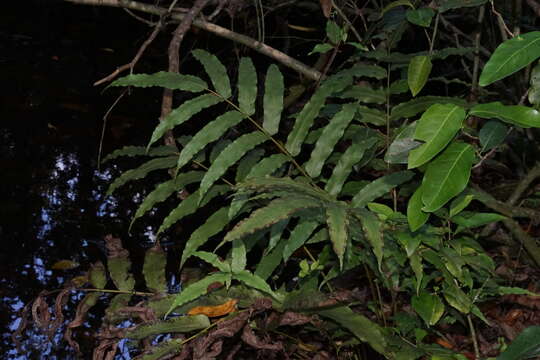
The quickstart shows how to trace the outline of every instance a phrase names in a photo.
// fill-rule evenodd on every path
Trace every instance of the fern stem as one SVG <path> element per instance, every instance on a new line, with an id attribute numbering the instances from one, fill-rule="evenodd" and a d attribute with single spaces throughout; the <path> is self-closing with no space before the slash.
<path id="1" fill-rule="evenodd" d="M 152 293 L 133 291 L 117 290 L 107 289 L 87 288 L 79 288 L 81 289 L 76 289 L 78 290 L 88 292 L 100 292 L 105 293 L 124 294 L 128 294 L 140 296 L 154 296 L 155 294 L 156 293 Z"/>

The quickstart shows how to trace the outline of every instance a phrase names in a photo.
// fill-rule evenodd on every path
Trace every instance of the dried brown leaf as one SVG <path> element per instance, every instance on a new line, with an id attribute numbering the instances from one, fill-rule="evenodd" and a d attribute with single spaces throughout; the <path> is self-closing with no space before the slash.
<path id="1" fill-rule="evenodd" d="M 249 324 L 244 326 L 241 338 L 247 344 L 256 349 L 260 350 L 283 351 L 283 345 L 281 342 L 273 343 L 273 344 L 269 342 L 269 339 L 262 339 L 257 336 Z"/>
<path id="2" fill-rule="evenodd" d="M 320 0 L 320 2 L 321 8 L 325 17 L 328 18 L 330 17 L 332 8 L 332 1 L 330 0 Z"/>

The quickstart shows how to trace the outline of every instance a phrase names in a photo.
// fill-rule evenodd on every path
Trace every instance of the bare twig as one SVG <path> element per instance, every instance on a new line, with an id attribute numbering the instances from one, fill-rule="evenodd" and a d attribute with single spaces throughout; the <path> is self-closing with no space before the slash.
<path id="1" fill-rule="evenodd" d="M 511 196 L 509 197 L 508 202 L 509 205 L 515 205 L 520 198 L 527 189 L 531 183 L 540 177 L 540 163 L 539 161 L 527 174 L 518 184 Z"/>
<path id="2" fill-rule="evenodd" d="M 169 63 L 168 68 L 168 72 L 179 73 L 179 51 L 180 45 L 186 33 L 192 25 L 194 19 L 201 11 L 208 2 L 210 0 L 196 0 L 192 7 L 175 30 L 173 37 L 170 42 L 168 50 L 168 57 Z M 161 115 L 160 120 L 162 121 L 172 111 L 173 90 L 165 88 L 163 93 L 161 109 Z M 164 141 L 166 145 L 177 147 L 172 131 L 170 130 L 165 133 Z"/>
<path id="3" fill-rule="evenodd" d="M 535 0 L 526 0 L 526 2 L 529 6 L 535 13 L 539 18 L 540 16 L 540 4 Z"/>
<path id="4" fill-rule="evenodd" d="M 193 22 L 193 26 L 212 33 L 216 35 L 236 42 L 251 48 L 256 51 L 275 60 L 312 80 L 317 81 L 322 77 L 321 72 L 287 55 L 280 51 L 252 38 L 232 31 L 212 23 L 196 18 Z M 142 3 L 130 0 L 64 0 L 73 3 L 98 6 L 105 6 L 131 9 L 157 15 L 163 15 L 167 14 L 167 9 L 157 6 Z M 187 15 L 174 12 L 170 15 L 170 19 L 176 21 L 180 21 Z"/>
<path id="5" fill-rule="evenodd" d="M 137 63 L 147 48 L 153 41 L 156 37 L 162 27 L 161 21 L 157 23 L 154 29 L 150 35 L 141 46 L 138 51 L 134 58 L 130 62 L 119 67 L 112 73 L 104 78 L 96 82 L 92 85 L 96 86 L 109 81 L 115 78 L 119 74 L 124 71 L 128 69 L 132 72 L 134 67 Z"/>

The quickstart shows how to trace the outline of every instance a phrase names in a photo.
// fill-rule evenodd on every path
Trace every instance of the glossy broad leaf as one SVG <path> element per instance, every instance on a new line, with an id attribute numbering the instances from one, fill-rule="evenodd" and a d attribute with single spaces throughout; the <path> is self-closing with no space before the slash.
<path id="1" fill-rule="evenodd" d="M 410 230 L 414 232 L 422 227 L 427 221 L 430 215 L 431 214 L 421 211 L 424 205 L 422 201 L 423 189 L 420 185 L 409 199 L 407 207 L 407 218 Z"/>
<path id="2" fill-rule="evenodd" d="M 204 50 L 196 49 L 191 52 L 194 57 L 202 64 L 210 79 L 217 93 L 219 93 L 222 97 L 226 99 L 231 96 L 231 90 L 230 81 L 225 66 L 213 55 Z"/>
<path id="3" fill-rule="evenodd" d="M 458 106 L 450 104 L 436 104 L 429 107 L 417 123 L 415 133 L 415 139 L 425 141 L 421 146 L 409 152 L 408 167 L 410 169 L 418 167 L 426 163 L 436 156 L 439 152 L 443 150 L 461 128 L 465 115 L 464 109 Z"/>
<path id="4" fill-rule="evenodd" d="M 393 188 L 410 180 L 414 176 L 414 172 L 406 170 L 394 173 L 381 177 L 370 183 L 360 190 L 354 197 L 351 202 L 353 207 L 361 207 L 387 193 Z"/>
<path id="5" fill-rule="evenodd" d="M 451 218 L 458 214 L 466 208 L 474 198 L 474 196 L 469 194 L 466 195 L 464 194 L 458 197 L 452 201 L 450 205 L 449 216 Z"/>
<path id="6" fill-rule="evenodd" d="M 254 114 L 255 112 L 257 97 L 257 73 L 252 61 L 250 58 L 243 57 L 240 61 L 238 73 L 238 97 L 239 107 L 243 113 L 250 116 Z"/>
<path id="7" fill-rule="evenodd" d="M 428 165 L 422 184 L 423 189 L 422 200 L 424 204 L 423 211 L 428 212 L 432 212 L 439 209 L 451 199 L 463 191 L 467 185 L 469 180 L 472 165 L 475 156 L 474 150 L 470 145 L 459 142 L 454 142 L 444 152 Z"/>
<path id="8" fill-rule="evenodd" d="M 281 116 L 283 109 L 283 103 L 284 87 L 283 76 L 276 65 L 272 64 L 268 69 L 265 82 L 265 89 L 263 101 L 264 116 L 263 127 L 271 136 L 278 133 Z"/>
<path id="9" fill-rule="evenodd" d="M 421 8 L 414 10 L 409 8 L 406 13 L 406 18 L 410 23 L 424 27 L 429 27 L 431 23 L 432 19 L 436 12 L 432 9 L 427 7 L 425 8 Z"/>
<path id="10" fill-rule="evenodd" d="M 431 294 L 423 292 L 418 296 L 413 296 L 412 301 L 412 305 L 414 309 L 426 323 L 428 326 L 432 326 L 436 324 L 442 316 L 444 312 L 445 308 L 443 303 L 440 298 L 436 295 Z"/>
<path id="11" fill-rule="evenodd" d="M 335 146 L 343 135 L 345 130 L 353 118 L 356 111 L 356 107 L 355 104 L 344 104 L 342 110 L 335 115 L 324 129 L 316 144 L 309 160 L 305 165 L 306 172 L 312 177 L 318 177 L 327 159 L 333 151 Z"/>
<path id="12" fill-rule="evenodd" d="M 432 66 L 431 60 L 429 56 L 416 56 L 411 59 L 409 64 L 407 76 L 409 88 L 411 91 L 413 98 L 422 90 L 428 79 L 431 72 Z"/>
<path id="13" fill-rule="evenodd" d="M 227 146 L 217 157 L 207 171 L 201 182 L 199 195 L 200 195 L 201 200 L 208 190 L 220 177 L 224 175 L 228 168 L 233 165 L 244 156 L 247 152 L 251 150 L 256 146 L 268 140 L 268 137 L 264 134 L 260 132 L 254 132 L 252 133 L 244 134 Z"/>
<path id="14" fill-rule="evenodd" d="M 522 69 L 540 57 L 540 31 L 535 31 L 519 35 L 500 44 L 490 58 L 484 67 L 480 76 L 479 81 L 479 86 L 486 86 L 496 81 L 504 78 Z"/>
<path id="15" fill-rule="evenodd" d="M 506 106 L 499 102 L 493 102 L 485 104 L 481 104 L 474 106 L 468 114 L 487 119 L 495 118 L 514 125 L 524 128 L 534 127 L 539 129 L 540 125 L 540 112 L 533 108 L 520 105 L 516 105 Z"/>
<path id="16" fill-rule="evenodd" d="M 507 135 L 508 129 L 505 125 L 498 121 L 494 120 L 486 122 L 479 132 L 479 137 L 480 143 L 482 147 L 482 152 L 490 150 L 502 144 Z"/>

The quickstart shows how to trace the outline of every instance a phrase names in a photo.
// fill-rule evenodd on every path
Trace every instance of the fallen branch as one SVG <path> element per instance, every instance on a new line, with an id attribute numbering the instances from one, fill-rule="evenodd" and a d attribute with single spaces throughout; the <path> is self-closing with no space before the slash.
<path id="1" fill-rule="evenodd" d="M 245 35 L 237 33 L 217 25 L 200 19 L 195 19 L 192 25 L 203 30 L 210 32 L 218 36 L 237 42 L 273 59 L 305 76 L 311 80 L 318 81 L 323 76 L 320 72 L 274 48 Z M 130 0 L 65 0 L 65 1 L 79 4 L 115 7 L 139 11 L 160 16 L 167 14 L 168 10 L 161 7 L 142 3 Z M 182 21 L 187 14 L 177 13 L 175 12 L 170 14 L 170 19 L 177 21 Z"/>

